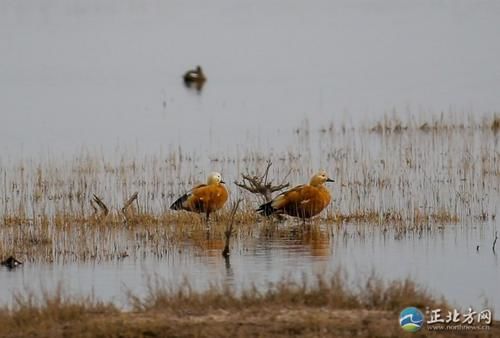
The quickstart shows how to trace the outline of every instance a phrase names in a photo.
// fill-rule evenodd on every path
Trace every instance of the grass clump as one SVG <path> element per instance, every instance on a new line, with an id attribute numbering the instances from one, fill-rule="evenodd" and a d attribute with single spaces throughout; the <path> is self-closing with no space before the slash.
<path id="1" fill-rule="evenodd" d="M 260 290 L 254 286 L 239 292 L 227 286 L 212 286 L 206 291 L 197 291 L 190 287 L 189 282 L 185 281 L 184 286 L 177 289 L 168 288 L 157 278 L 148 280 L 146 297 L 141 298 L 129 292 L 128 297 L 134 312 L 161 312 L 165 311 L 181 316 L 187 313 L 194 315 L 204 315 L 207 311 L 207 307 L 211 311 L 241 311 L 249 308 L 266 309 L 277 307 L 282 309 L 305 308 L 320 308 L 326 310 L 361 310 L 384 311 L 397 313 L 407 306 L 416 306 L 422 308 L 427 306 L 445 309 L 449 307 L 444 299 L 438 299 L 409 279 L 398 281 L 386 282 L 374 275 L 370 276 L 365 283 L 353 288 L 342 273 L 338 272 L 329 277 L 319 275 L 311 281 L 304 277 L 299 281 L 295 281 L 285 278 L 275 283 L 270 283 L 264 291 Z"/>
<path id="2" fill-rule="evenodd" d="M 40 337 L 91 337 L 95 336 L 118 337 L 163 337 L 167 336 L 184 337 L 238 337 L 275 336 L 280 337 L 378 336 L 389 337 L 400 336 L 402 332 L 397 320 L 398 313 L 406 306 L 449 308 L 445 301 L 436 298 L 410 280 L 396 281 L 387 283 L 373 276 L 355 290 L 348 286 L 348 281 L 339 272 L 330 277 L 320 276 L 309 282 L 304 277 L 300 283 L 285 279 L 271 285 L 263 292 L 254 287 L 238 292 L 227 286 L 213 286 L 205 291 L 195 291 L 186 280 L 185 286 L 175 289 L 169 288 L 158 278 L 150 278 L 147 283 L 147 295 L 142 298 L 129 291 L 128 296 L 131 306 L 130 312 L 118 309 L 112 304 L 101 303 L 92 298 L 66 298 L 60 289 L 53 295 L 44 295 L 40 300 L 33 296 L 15 296 L 13 307 L 0 309 L 0 336 L 5 337 L 35 336 Z M 447 337 L 459 335 L 459 333 L 445 332 Z M 416 337 L 426 334 L 424 329 Z M 499 332 L 494 325 L 491 331 Z"/>

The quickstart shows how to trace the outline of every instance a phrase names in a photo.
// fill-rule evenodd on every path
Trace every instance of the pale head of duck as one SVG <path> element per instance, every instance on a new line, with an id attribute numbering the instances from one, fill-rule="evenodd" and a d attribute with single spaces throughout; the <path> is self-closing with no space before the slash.
<path id="1" fill-rule="evenodd" d="M 220 173 L 216 172 L 211 172 L 208 176 L 207 180 L 207 184 L 209 185 L 214 184 L 225 183 L 222 179 L 222 177 Z"/>
<path id="2" fill-rule="evenodd" d="M 312 186 L 318 186 L 323 184 L 326 182 L 334 182 L 334 180 L 330 178 L 325 170 L 322 170 L 320 171 L 311 177 L 310 182 L 309 184 Z"/>

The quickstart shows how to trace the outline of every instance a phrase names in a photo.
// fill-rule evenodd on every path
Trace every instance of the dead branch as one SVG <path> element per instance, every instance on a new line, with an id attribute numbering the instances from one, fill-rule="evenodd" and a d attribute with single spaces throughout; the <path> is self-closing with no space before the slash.
<path id="1" fill-rule="evenodd" d="M 492 247 L 493 253 L 495 253 L 495 249 L 496 243 L 498 239 L 498 233 L 496 230 L 495 235 L 495 236 Z"/>
<path id="2" fill-rule="evenodd" d="M 234 181 L 235 185 L 252 193 L 259 195 L 267 202 L 272 201 L 272 193 L 282 190 L 289 187 L 289 183 L 285 182 L 291 172 L 291 168 L 285 177 L 282 182 L 277 185 L 273 185 L 272 180 L 269 180 L 269 172 L 272 162 L 267 160 L 267 166 L 263 174 L 259 176 L 259 175 L 252 176 L 249 174 L 242 174 L 242 182 Z"/>
<path id="3" fill-rule="evenodd" d="M 94 194 L 93 195 L 93 202 L 94 202 L 98 205 L 101 210 L 103 216 L 107 216 L 109 214 L 109 210 L 107 206 L 105 204 L 99 197 Z M 91 204 L 94 208 L 95 210 L 95 206 L 91 203 Z"/>
<path id="4" fill-rule="evenodd" d="M 90 204 L 94 212 L 93 215 L 96 216 L 98 214 L 98 210 L 94 201 L 91 198 L 90 203 Z"/>
<path id="5" fill-rule="evenodd" d="M 224 248 L 222 252 L 222 256 L 228 259 L 230 252 L 229 245 L 230 247 L 230 240 L 233 233 L 234 218 L 237 211 L 241 202 L 242 202 L 242 199 L 238 199 L 237 202 L 233 203 L 232 209 L 231 212 L 230 223 L 228 227 L 225 232 L 225 244 Z"/>
<path id="6" fill-rule="evenodd" d="M 138 192 L 136 192 L 126 201 L 125 201 L 124 205 L 121 210 L 124 215 L 126 214 L 126 211 L 138 197 Z"/>
<path id="7" fill-rule="evenodd" d="M 130 198 L 123 203 L 123 208 L 121 208 L 121 210 L 123 218 L 123 223 L 126 224 L 128 223 L 129 219 L 133 217 L 133 210 L 135 209 L 129 209 L 136 200 L 137 202 L 137 197 L 139 194 L 138 192 L 134 192 Z"/>

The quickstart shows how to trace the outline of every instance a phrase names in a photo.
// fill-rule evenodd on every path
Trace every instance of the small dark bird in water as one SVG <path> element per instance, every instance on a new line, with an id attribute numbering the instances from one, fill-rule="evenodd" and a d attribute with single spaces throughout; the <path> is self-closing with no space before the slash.
<path id="1" fill-rule="evenodd" d="M 9 257 L 0 263 L 1 265 L 5 266 L 9 269 L 13 269 L 23 264 L 23 263 L 16 259 L 15 257 L 11 256 Z"/>
<path id="2" fill-rule="evenodd" d="M 193 86 L 199 91 L 201 90 L 204 84 L 207 79 L 203 72 L 202 68 L 198 65 L 195 70 L 190 70 L 185 73 L 183 77 L 185 85 L 189 88 Z"/>

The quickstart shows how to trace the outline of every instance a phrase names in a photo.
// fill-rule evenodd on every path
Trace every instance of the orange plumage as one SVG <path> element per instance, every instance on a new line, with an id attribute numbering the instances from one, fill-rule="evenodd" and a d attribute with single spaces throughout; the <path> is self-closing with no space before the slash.
<path id="1" fill-rule="evenodd" d="M 331 197 L 328 190 L 324 185 L 325 182 L 333 182 L 333 180 L 329 178 L 325 171 L 320 171 L 311 178 L 309 184 L 301 185 L 293 188 L 277 196 L 271 201 L 260 206 L 257 210 L 260 213 L 267 216 L 274 214 L 285 214 L 303 219 L 310 218 L 320 213 L 331 201 Z"/>
<path id="2" fill-rule="evenodd" d="M 209 175 L 207 180 L 207 184 L 202 184 L 195 187 L 190 191 L 182 196 L 169 207 L 174 210 L 185 210 L 200 213 L 205 213 L 207 221 L 208 221 L 210 213 L 220 209 L 224 206 L 228 198 L 228 194 L 221 176 L 219 173 L 214 172 Z"/>

